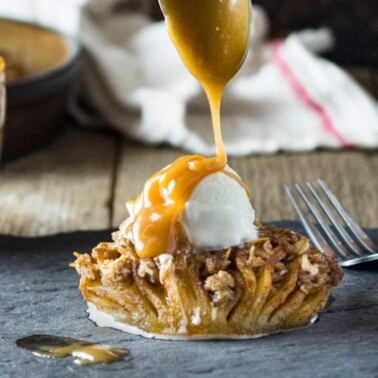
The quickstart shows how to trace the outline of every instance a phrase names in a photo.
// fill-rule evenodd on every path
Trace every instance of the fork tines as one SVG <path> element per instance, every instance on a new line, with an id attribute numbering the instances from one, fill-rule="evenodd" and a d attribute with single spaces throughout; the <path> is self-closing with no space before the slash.
<path id="1" fill-rule="evenodd" d="M 350 266 L 378 259 L 377 248 L 374 243 L 362 229 L 348 214 L 323 180 L 317 180 L 318 188 L 316 188 L 308 182 L 305 189 L 298 183 L 294 184 L 295 191 L 292 190 L 290 186 L 285 185 L 285 190 L 298 215 L 303 226 L 316 248 L 326 253 L 333 254 L 337 254 L 343 262 L 341 264 L 344 266 Z M 306 212 L 306 208 L 312 215 L 317 224 L 312 222 Z M 322 200 L 320 192 L 325 196 L 326 201 Z M 295 199 L 299 196 L 302 201 Z"/>

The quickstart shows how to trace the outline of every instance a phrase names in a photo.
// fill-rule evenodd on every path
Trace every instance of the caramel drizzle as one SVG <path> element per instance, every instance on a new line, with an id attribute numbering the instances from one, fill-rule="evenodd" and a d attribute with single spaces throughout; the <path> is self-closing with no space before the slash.
<path id="1" fill-rule="evenodd" d="M 207 176 L 222 171 L 239 182 L 250 193 L 245 184 L 236 176 L 224 170 L 227 164 L 227 155 L 222 138 L 220 116 L 221 101 L 224 89 L 239 69 L 245 58 L 247 50 L 251 17 L 250 0 L 208 0 L 204 1 L 192 0 L 160 0 L 165 16 L 169 34 L 178 52 L 187 68 L 203 87 L 207 95 L 210 107 L 217 153 L 215 157 L 207 158 L 198 155 L 182 157 L 147 180 L 139 197 L 134 201 L 129 202 L 134 217 L 127 227 L 126 233 L 134 242 L 136 251 L 140 258 L 154 257 L 166 253 L 172 253 L 186 240 L 184 231 L 180 225 L 179 218 L 197 185 Z"/>

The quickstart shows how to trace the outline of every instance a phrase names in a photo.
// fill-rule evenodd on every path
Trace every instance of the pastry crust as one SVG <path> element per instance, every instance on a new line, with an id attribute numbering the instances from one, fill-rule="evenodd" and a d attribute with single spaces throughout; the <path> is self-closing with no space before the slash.
<path id="1" fill-rule="evenodd" d="M 85 299 L 102 312 L 112 315 L 118 322 L 138 328 L 143 332 L 160 336 L 231 336 L 255 336 L 305 326 L 325 307 L 333 286 L 338 286 L 344 274 L 334 258 L 326 255 L 311 246 L 307 238 L 288 230 L 259 225 L 259 239 L 244 246 L 231 248 L 226 250 L 198 253 L 186 250 L 172 255 L 163 254 L 155 258 L 140 259 L 135 252 L 132 242 L 122 237 L 121 232 L 113 233 L 113 243 L 102 243 L 93 249 L 92 255 L 75 253 L 77 260 L 72 264 L 81 277 L 80 288 Z"/>

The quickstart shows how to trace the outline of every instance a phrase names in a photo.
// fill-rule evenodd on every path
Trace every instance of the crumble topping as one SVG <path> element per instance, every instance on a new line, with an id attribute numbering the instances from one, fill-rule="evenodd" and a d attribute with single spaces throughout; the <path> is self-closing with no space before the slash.
<path id="1" fill-rule="evenodd" d="M 288 270 L 282 262 L 279 262 L 275 265 L 272 279 L 272 283 L 274 287 L 279 287 L 282 283 L 285 277 L 285 276 L 288 272 Z"/>
<path id="2" fill-rule="evenodd" d="M 101 282 L 103 285 L 117 288 L 118 286 L 127 285 L 131 284 L 131 276 L 132 276 L 130 264 L 130 260 L 124 256 L 120 256 L 119 258 L 113 261 L 111 260 L 105 260 L 100 266 L 101 274 Z"/>
<path id="3" fill-rule="evenodd" d="M 205 282 L 205 289 L 212 293 L 213 302 L 218 304 L 226 301 L 233 296 L 233 290 L 232 290 L 235 286 L 235 281 L 232 275 L 225 271 L 222 270 L 217 273 L 208 277 Z"/>
<path id="4" fill-rule="evenodd" d="M 310 262 L 307 254 L 304 254 L 302 257 L 301 266 L 302 270 L 307 272 L 311 275 L 314 276 L 319 273 L 319 268 L 317 264 L 311 264 Z"/>
<path id="5" fill-rule="evenodd" d="M 340 282 L 343 276 L 343 271 L 332 257 L 322 253 L 316 253 L 312 252 L 302 256 L 301 270 L 298 279 L 298 283 L 302 292 L 309 294 L 316 292 L 320 288 L 326 285 L 337 286 Z"/>
<path id="6" fill-rule="evenodd" d="M 272 249 L 272 246 L 269 239 L 267 238 L 260 238 L 262 239 L 257 239 L 252 245 L 250 248 L 249 252 L 249 256 L 248 263 L 251 267 L 260 267 L 266 264 L 266 263 L 269 258 L 274 252 Z"/>
<path id="7" fill-rule="evenodd" d="M 141 259 L 140 262 L 138 270 L 138 275 L 142 278 L 147 278 L 150 282 L 154 284 L 158 283 L 158 274 L 156 266 L 152 258 L 148 258 L 146 259 Z"/>
<path id="8" fill-rule="evenodd" d="M 94 259 L 88 254 L 79 254 L 78 252 L 74 252 L 74 256 L 77 258 L 75 262 L 71 266 L 75 267 L 79 275 L 91 281 L 96 281 L 99 277 L 99 272 Z"/>
<path id="9" fill-rule="evenodd" d="M 117 246 L 109 245 L 109 243 L 103 242 L 104 243 L 100 243 L 96 248 L 95 247 L 92 253 L 93 258 L 100 264 L 107 260 L 114 260 L 116 259 L 121 255 L 116 247 Z"/>
<path id="10" fill-rule="evenodd" d="M 208 274 L 215 274 L 217 273 L 221 270 L 226 270 L 229 266 L 231 262 L 229 259 L 232 251 L 231 247 L 225 251 L 219 252 L 218 252 L 207 257 L 206 260 L 206 267 Z"/>

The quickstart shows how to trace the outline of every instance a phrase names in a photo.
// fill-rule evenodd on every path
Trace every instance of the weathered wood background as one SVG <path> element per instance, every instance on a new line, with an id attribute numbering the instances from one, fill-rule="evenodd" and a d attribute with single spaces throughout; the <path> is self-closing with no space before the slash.
<path id="1" fill-rule="evenodd" d="M 49 234 L 65 231 L 116 227 L 126 216 L 125 202 L 137 195 L 147 177 L 183 153 L 168 147 L 152 148 L 125 141 L 114 135 L 83 132 L 69 126 L 51 145 L 22 159 L 2 166 L 0 170 L 0 233 L 6 234 L 30 236 Z M 364 227 L 378 227 L 378 152 L 352 151 L 318 151 L 305 154 L 289 154 L 285 153 L 269 156 L 255 156 L 230 160 L 230 165 L 238 171 L 252 190 L 252 200 L 259 218 L 266 221 L 289 219 L 295 219 L 295 215 L 281 187 L 286 183 L 303 182 L 320 178 L 326 180 L 348 210 Z"/>

